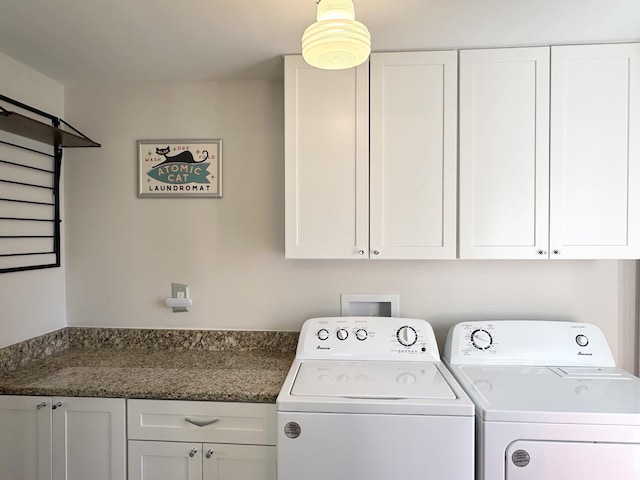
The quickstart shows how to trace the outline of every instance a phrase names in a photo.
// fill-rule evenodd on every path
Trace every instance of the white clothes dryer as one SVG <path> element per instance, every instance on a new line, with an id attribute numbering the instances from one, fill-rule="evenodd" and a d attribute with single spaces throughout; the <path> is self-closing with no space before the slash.
<path id="1" fill-rule="evenodd" d="M 605 337 L 599 328 L 590 324 L 569 322 L 508 320 L 463 322 L 451 328 L 445 344 L 444 361 L 476 405 L 476 471 L 478 480 L 599 480 L 606 479 L 627 480 L 640 479 L 640 379 L 616 367 Z"/>
<path id="2" fill-rule="evenodd" d="M 425 480 L 435 478 L 442 480 L 473 480 L 474 416 L 473 404 L 441 362 L 432 328 L 425 320 L 373 317 L 331 317 L 308 319 L 302 327 L 295 359 L 277 399 L 277 480 Z"/>

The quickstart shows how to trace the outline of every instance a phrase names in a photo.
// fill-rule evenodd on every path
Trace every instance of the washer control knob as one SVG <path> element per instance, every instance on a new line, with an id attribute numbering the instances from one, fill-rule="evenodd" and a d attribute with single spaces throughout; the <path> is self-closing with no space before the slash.
<path id="1" fill-rule="evenodd" d="M 341 340 L 346 340 L 348 336 L 348 332 L 346 329 L 342 328 L 338 330 L 336 334 L 338 339 Z"/>
<path id="2" fill-rule="evenodd" d="M 323 329 L 318 330 L 317 335 L 318 338 L 323 341 L 327 340 L 329 338 L 330 334 L 328 330 L 323 328 Z"/>
<path id="3" fill-rule="evenodd" d="M 585 347 L 589 344 L 589 340 L 588 337 L 582 334 L 580 334 L 576 336 L 575 340 L 577 344 L 581 347 Z"/>
<path id="4" fill-rule="evenodd" d="M 355 333 L 355 335 L 358 340 L 362 341 L 366 340 L 368 336 L 368 332 L 364 329 L 358 329 Z"/>
<path id="5" fill-rule="evenodd" d="M 477 349 L 482 350 L 486 350 L 492 346 L 493 340 L 491 334 L 487 330 L 481 329 L 476 329 L 471 334 L 471 341 L 473 346 Z"/>
<path id="6" fill-rule="evenodd" d="M 396 336 L 400 344 L 404 346 L 411 346 L 415 344 L 417 340 L 417 332 L 413 327 L 409 326 L 402 326 L 396 331 Z"/>

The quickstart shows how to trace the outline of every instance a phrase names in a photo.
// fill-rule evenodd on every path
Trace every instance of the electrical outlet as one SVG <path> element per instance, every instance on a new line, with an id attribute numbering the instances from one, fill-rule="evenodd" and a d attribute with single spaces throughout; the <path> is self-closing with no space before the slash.
<path id="1" fill-rule="evenodd" d="M 175 283 L 172 283 L 171 286 L 172 291 L 171 296 L 174 298 L 188 298 L 188 285 Z"/>
<path id="2" fill-rule="evenodd" d="M 181 298 L 179 299 L 189 298 L 189 289 L 188 285 L 175 283 L 171 283 L 171 288 L 172 294 L 170 295 L 174 298 Z M 173 307 L 173 313 L 180 312 L 186 312 L 189 310 L 185 307 Z"/>

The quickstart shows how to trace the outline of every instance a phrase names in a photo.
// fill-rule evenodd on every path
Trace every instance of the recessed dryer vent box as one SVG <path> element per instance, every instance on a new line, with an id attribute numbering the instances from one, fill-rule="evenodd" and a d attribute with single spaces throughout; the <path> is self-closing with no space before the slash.
<path id="1" fill-rule="evenodd" d="M 367 316 L 390 317 L 399 317 L 399 295 L 360 294 L 341 294 L 341 316 Z"/>

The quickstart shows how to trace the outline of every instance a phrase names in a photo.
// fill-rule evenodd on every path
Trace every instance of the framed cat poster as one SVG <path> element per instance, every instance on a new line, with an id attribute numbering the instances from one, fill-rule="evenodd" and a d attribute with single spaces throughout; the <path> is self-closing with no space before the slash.
<path id="1" fill-rule="evenodd" d="M 138 197 L 222 197 L 222 139 L 211 139 L 209 140 L 138 140 Z"/>

